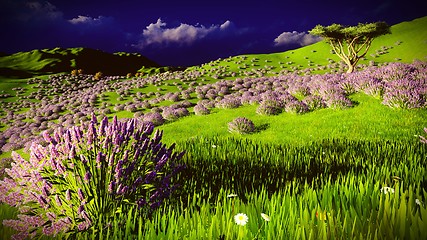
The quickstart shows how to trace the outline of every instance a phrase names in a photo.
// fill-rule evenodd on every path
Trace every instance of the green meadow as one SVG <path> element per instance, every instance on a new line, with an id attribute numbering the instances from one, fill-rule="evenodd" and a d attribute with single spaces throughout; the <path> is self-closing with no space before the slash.
<path id="1" fill-rule="evenodd" d="M 258 104 L 246 104 L 232 109 L 212 108 L 208 115 L 195 115 L 192 109 L 199 100 L 194 92 L 186 99 L 191 105 L 188 116 L 166 122 L 155 128 L 163 131 L 163 142 L 169 145 L 176 143 L 176 151 L 186 151 L 180 162 L 188 166 L 175 179 L 181 186 L 149 219 L 141 217 L 135 208 L 128 212 L 114 214 L 114 221 L 110 227 L 94 225 L 90 230 L 74 235 L 79 239 L 427 239 L 427 168 L 427 145 L 420 142 L 420 136 L 426 136 L 427 112 L 425 107 L 412 109 L 392 108 L 383 104 L 383 100 L 359 91 L 348 95 L 354 106 L 342 109 L 324 108 L 302 114 L 285 112 L 275 115 L 261 115 L 257 113 Z M 105 115 L 111 119 L 116 115 L 119 119 L 132 118 L 138 111 L 143 115 L 185 100 L 151 102 L 151 106 L 132 111 L 117 108 L 120 104 L 125 107 L 137 99 L 149 101 L 157 95 L 171 94 L 220 81 L 250 78 L 272 77 L 292 73 L 307 75 L 343 72 L 345 68 L 324 41 L 301 48 L 279 53 L 233 56 L 178 71 L 144 69 L 143 78 L 162 79 L 139 87 L 131 85 L 125 90 L 104 90 L 93 103 L 94 108 L 108 109 Z M 375 39 L 365 59 L 360 62 L 359 69 L 369 66 L 382 66 L 391 62 L 411 63 L 415 60 L 427 61 L 427 17 L 391 26 L 391 34 Z M 0 99 L 2 104 L 1 117 L 6 117 L 8 108 L 12 108 L 17 113 L 25 113 L 28 109 L 17 104 L 24 98 L 40 91 L 46 94 L 46 100 L 53 99 L 57 93 L 49 90 L 49 75 L 41 75 L 39 83 L 29 82 L 29 78 L 0 77 L 0 94 L 11 95 Z M 56 61 L 52 59 L 40 60 L 40 51 L 15 55 L 13 69 L 35 72 Z M 244 117 L 253 121 L 256 130 L 250 134 L 238 134 L 229 132 L 228 123 L 239 117 Z M 0 220 L 16 218 L 18 211 L 3 203 L 0 207 Z M 9 240 L 14 230 L 0 224 L 0 236 Z M 234 218 L 239 212 L 245 214 L 249 220 L 243 226 L 235 223 Z M 137 76 L 111 80 L 111 84 L 130 84 Z M 0 125 L 0 131 L 5 131 L 13 124 L 4 120 Z M 1 57 L 0 66 L 10 65 L 11 57 Z M 0 158 L 10 158 L 11 151 L 1 153 Z M 30 155 L 22 149 L 16 150 L 26 158 Z M 68 110 L 60 112 L 59 116 L 70 114 Z M 52 239 L 62 239 L 66 236 L 60 234 Z M 2 161 L 2 168 L 10 166 Z M 64 81 L 65 86 L 74 84 Z M 78 50 L 69 50 L 78 55 Z M 24 121 L 35 121 L 30 117 Z"/>

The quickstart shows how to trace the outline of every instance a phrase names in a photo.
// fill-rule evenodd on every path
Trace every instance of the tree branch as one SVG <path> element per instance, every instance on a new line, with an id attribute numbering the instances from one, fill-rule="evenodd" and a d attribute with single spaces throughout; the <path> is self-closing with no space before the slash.
<path id="1" fill-rule="evenodd" d="M 348 62 L 349 60 L 345 53 L 342 52 L 342 43 L 341 45 L 340 41 L 337 41 L 338 45 L 340 45 L 341 47 L 340 49 L 339 46 L 336 45 L 336 43 L 331 42 L 331 44 L 330 44 L 332 47 L 336 55 L 340 58 L 345 62 Z"/>
<path id="2" fill-rule="evenodd" d="M 367 39 L 367 40 L 364 44 L 366 43 L 366 47 L 364 53 L 359 57 L 364 57 L 368 51 L 373 40 L 373 38 L 369 39 Z"/>
<path id="3" fill-rule="evenodd" d="M 361 51 L 362 49 L 365 45 L 366 44 L 368 43 L 368 45 L 366 45 L 367 49 L 369 49 L 370 43 L 371 41 L 372 43 L 373 38 L 367 38 L 362 45 L 358 48 L 357 52 Z"/>

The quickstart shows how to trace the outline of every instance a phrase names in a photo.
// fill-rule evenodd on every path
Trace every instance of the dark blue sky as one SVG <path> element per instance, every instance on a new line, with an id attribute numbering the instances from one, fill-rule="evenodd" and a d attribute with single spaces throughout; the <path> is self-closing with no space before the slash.
<path id="1" fill-rule="evenodd" d="M 374 0 L 348 1 L 343 0 L 317 1 L 296 0 L 292 1 L 254 0 L 235 1 L 231 0 L 202 1 L 138 0 L 66 0 L 0 0 L 0 25 L 2 32 L 0 39 L 0 52 L 12 53 L 42 48 L 65 47 L 88 47 L 111 52 L 121 51 L 138 52 L 163 65 L 187 66 L 199 64 L 222 57 L 248 53 L 266 53 L 283 51 L 312 43 L 318 41 L 306 32 L 318 24 L 327 25 L 334 23 L 349 25 L 355 25 L 360 22 L 385 21 L 391 25 L 427 15 L 427 1 L 378 1 Z"/>

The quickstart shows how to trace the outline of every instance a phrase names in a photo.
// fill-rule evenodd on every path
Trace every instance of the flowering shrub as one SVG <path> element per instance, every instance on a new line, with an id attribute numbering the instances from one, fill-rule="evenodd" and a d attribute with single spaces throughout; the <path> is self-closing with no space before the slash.
<path id="1" fill-rule="evenodd" d="M 188 110 L 186 108 L 178 107 L 177 108 L 171 107 L 165 107 L 163 110 L 162 114 L 163 118 L 169 121 L 173 121 L 176 120 L 181 117 L 188 116 L 189 114 Z"/>
<path id="2" fill-rule="evenodd" d="M 7 176 L 6 172 L 5 170 L 10 167 L 12 158 L 1 158 L 0 161 L 0 180 L 4 178 L 6 176 Z"/>
<path id="3" fill-rule="evenodd" d="M 266 103 L 267 102 L 261 102 L 261 104 L 257 107 L 256 112 L 257 113 L 261 115 L 276 115 L 281 113 L 282 111 L 282 109 L 280 107 Z"/>
<path id="4" fill-rule="evenodd" d="M 307 97 L 302 101 L 305 105 L 306 105 L 309 111 L 313 111 L 317 109 L 325 108 L 326 106 L 326 105 L 321 97 L 316 95 L 311 95 Z"/>
<path id="5" fill-rule="evenodd" d="M 162 115 L 158 112 L 153 111 L 153 112 L 148 113 L 143 116 L 143 120 L 146 121 L 150 122 L 154 124 L 154 126 L 158 126 L 163 124 L 165 121 L 165 120 Z"/>
<path id="6" fill-rule="evenodd" d="M 341 109 L 348 108 L 353 106 L 353 104 L 350 99 L 348 99 L 345 95 L 339 94 L 332 94 L 325 97 L 326 98 L 325 102 L 328 107 L 334 109 Z"/>
<path id="7" fill-rule="evenodd" d="M 296 113 L 301 114 L 309 111 L 308 107 L 305 104 L 305 103 L 298 101 L 293 101 L 288 103 L 287 103 L 285 107 L 285 111 L 291 113 Z"/>
<path id="8" fill-rule="evenodd" d="M 251 133 L 255 131 L 255 127 L 253 122 L 250 120 L 246 118 L 242 117 L 239 117 L 228 123 L 228 128 L 230 132 L 234 132 L 242 134 L 247 134 Z"/>
<path id="9" fill-rule="evenodd" d="M 201 104 L 197 104 L 193 109 L 195 114 L 198 115 L 208 115 L 210 112 L 210 110 L 203 105 Z"/>
<path id="10" fill-rule="evenodd" d="M 221 100 L 217 103 L 217 107 L 227 109 L 237 108 L 241 106 L 241 100 L 238 98 L 232 98 L 228 97 L 230 98 L 225 98 Z"/>
<path id="11" fill-rule="evenodd" d="M 427 80 L 422 81 L 413 79 L 409 77 L 404 78 L 387 83 L 384 95 L 383 105 L 384 104 L 394 108 L 420 108 L 424 107 L 426 103 L 427 93 Z"/>
<path id="12" fill-rule="evenodd" d="M 152 123 L 139 123 L 134 119 L 124 122 L 118 121 L 116 116 L 110 124 L 106 117 L 98 124 L 95 115 L 89 123 L 85 126 L 74 127 L 66 130 L 56 129 L 52 136 L 44 131 L 43 137 L 47 144 L 45 147 L 36 143 L 31 144 L 30 160 L 26 160 L 15 152 L 12 153 L 13 161 L 11 169 L 6 170 L 9 177 L 0 182 L 0 201 L 7 204 L 18 208 L 20 212 L 17 220 L 5 220 L 3 224 L 11 227 L 18 231 L 14 238 L 21 239 L 42 235 L 56 236 L 58 234 L 65 234 L 64 238 L 74 236 L 80 232 L 87 232 L 93 236 L 99 234 L 99 228 L 112 226 L 113 220 L 116 214 L 127 213 L 136 206 L 141 216 L 146 218 L 168 198 L 176 186 L 171 179 L 183 168 L 175 163 L 184 154 L 173 152 L 174 145 L 168 148 L 161 143 L 162 133 L 158 131 L 150 138 L 154 128 Z"/>

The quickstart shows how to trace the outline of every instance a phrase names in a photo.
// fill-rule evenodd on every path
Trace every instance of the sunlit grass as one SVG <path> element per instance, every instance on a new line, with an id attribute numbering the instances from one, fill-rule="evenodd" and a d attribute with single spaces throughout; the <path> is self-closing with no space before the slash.
<path id="1" fill-rule="evenodd" d="M 323 109 L 301 115 L 285 113 L 275 116 L 263 116 L 256 113 L 256 106 L 245 106 L 235 109 L 215 109 L 208 115 L 196 116 L 192 115 L 171 123 L 158 127 L 165 132 L 164 140 L 170 142 L 187 139 L 199 136 L 207 137 L 212 136 L 232 136 L 251 139 L 262 142 L 303 144 L 309 141 L 336 138 L 342 138 L 358 140 L 383 140 L 414 139 L 423 132 L 423 126 L 427 126 L 427 111 L 422 109 L 412 110 L 392 109 L 381 104 L 381 100 L 359 93 L 350 97 L 356 103 L 355 107 L 343 110 Z M 245 117 L 253 121 L 259 132 L 243 136 L 233 135 L 228 132 L 227 124 L 237 117 Z"/>

